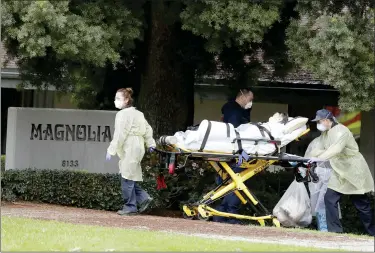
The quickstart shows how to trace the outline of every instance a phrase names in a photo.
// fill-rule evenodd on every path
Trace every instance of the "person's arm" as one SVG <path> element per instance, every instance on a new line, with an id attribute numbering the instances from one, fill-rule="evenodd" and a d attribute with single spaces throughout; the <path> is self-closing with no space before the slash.
<path id="1" fill-rule="evenodd" d="M 153 147 L 153 148 L 156 147 L 156 143 L 153 137 L 153 130 L 151 126 L 149 124 L 145 118 L 145 123 L 146 129 L 144 137 L 143 135 L 145 142 L 145 143 L 148 148 Z"/>
<path id="2" fill-rule="evenodd" d="M 324 151 L 321 144 L 321 140 L 320 136 L 312 140 L 308 146 L 305 152 L 305 157 L 317 157 L 323 153 Z"/>
<path id="3" fill-rule="evenodd" d="M 132 123 L 132 118 L 122 114 L 123 113 L 119 112 L 116 115 L 115 122 L 115 126 L 114 135 L 112 140 L 107 150 L 107 153 L 113 156 L 117 153 L 116 152 L 121 145 L 123 145 L 123 144 L 128 136 Z"/>
<path id="4" fill-rule="evenodd" d="M 342 152 L 346 145 L 348 138 L 353 137 L 349 131 L 344 131 L 346 132 L 340 132 L 334 133 L 332 144 L 327 148 L 328 149 L 316 157 L 318 158 L 328 160 L 332 158 L 338 154 Z"/>

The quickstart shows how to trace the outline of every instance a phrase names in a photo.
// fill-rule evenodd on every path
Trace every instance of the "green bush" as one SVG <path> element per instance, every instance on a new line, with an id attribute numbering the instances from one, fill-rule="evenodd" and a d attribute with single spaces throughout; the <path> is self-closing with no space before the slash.
<path id="1" fill-rule="evenodd" d="M 47 203 L 113 211 L 118 210 L 123 205 L 120 186 L 120 174 L 101 174 L 62 170 L 37 170 L 28 169 L 24 170 L 9 170 L 1 174 L 2 200 L 12 201 L 17 200 L 35 201 Z M 187 202 L 196 202 L 206 193 L 216 187 L 215 180 L 216 172 L 205 162 L 195 162 L 189 161 L 184 169 L 177 170 L 174 175 L 170 175 L 164 170 L 157 170 L 157 158 L 148 156 L 143 164 L 145 181 L 140 184 L 154 198 L 153 207 L 176 210 L 181 210 L 181 206 Z M 293 173 L 289 171 L 282 171 L 274 173 L 263 171 L 246 182 L 247 186 L 271 213 L 276 204 L 293 180 Z M 343 217 L 342 222 L 345 232 L 364 234 L 364 230 L 356 210 L 348 197 L 344 196 L 340 204 Z M 156 190 L 156 178 L 159 173 L 164 173 L 168 189 Z M 252 214 L 249 210 L 242 208 L 241 212 Z M 220 200 L 215 204 L 219 204 Z"/>
<path id="2" fill-rule="evenodd" d="M 2 189 L 2 199 L 9 201 L 19 200 L 32 201 L 80 207 L 96 209 L 111 210 L 118 210 L 124 204 L 121 196 L 120 175 L 116 174 L 101 174 L 62 170 L 37 170 L 27 169 L 25 170 L 10 170 L 5 172 L 1 179 Z M 145 190 L 155 197 L 154 205 L 157 206 L 159 204 L 156 192 L 153 188 L 155 183 L 148 181 L 141 183 Z"/>

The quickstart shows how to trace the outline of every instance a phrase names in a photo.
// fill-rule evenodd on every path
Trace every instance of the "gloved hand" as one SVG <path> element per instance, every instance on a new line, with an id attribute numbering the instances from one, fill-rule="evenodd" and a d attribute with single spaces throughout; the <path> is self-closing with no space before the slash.
<path id="1" fill-rule="evenodd" d="M 244 160 L 247 161 L 249 160 L 249 158 L 248 154 L 244 151 L 243 150 L 240 156 L 239 155 L 239 159 L 237 165 L 238 166 L 240 166 L 243 162 Z"/>
<path id="2" fill-rule="evenodd" d="M 322 162 L 327 160 L 319 158 L 313 157 L 309 159 L 308 163 L 318 162 Z"/>
<path id="3" fill-rule="evenodd" d="M 150 147 L 149 150 L 150 154 L 151 153 L 155 151 L 155 147 Z"/>
<path id="4" fill-rule="evenodd" d="M 242 155 L 240 155 L 238 161 L 237 166 L 241 166 L 242 162 L 243 164 L 243 159 Z"/>
<path id="5" fill-rule="evenodd" d="M 108 152 L 106 155 L 106 161 L 109 161 L 111 158 L 111 156 Z"/>
<path id="6" fill-rule="evenodd" d="M 289 161 L 289 164 L 293 167 L 297 166 L 298 162 L 293 161 Z"/>

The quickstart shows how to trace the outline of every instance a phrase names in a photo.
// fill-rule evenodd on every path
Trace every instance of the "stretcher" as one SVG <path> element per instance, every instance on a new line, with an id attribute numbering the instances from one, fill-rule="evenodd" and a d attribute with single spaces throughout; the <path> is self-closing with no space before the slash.
<path id="1" fill-rule="evenodd" d="M 265 142 L 274 144 L 277 148 L 274 153 L 267 155 L 256 155 L 248 154 L 248 159 L 243 161 L 239 167 L 245 169 L 240 173 L 235 173 L 230 165 L 239 161 L 241 155 L 240 152 L 234 153 L 225 153 L 184 150 L 173 145 L 165 142 L 165 137 L 161 137 L 158 142 L 158 147 L 156 150 L 160 156 L 160 163 L 167 167 L 172 175 L 175 168 L 174 164 L 178 156 L 185 156 L 185 163 L 179 167 L 185 167 L 187 159 L 198 160 L 203 160 L 207 161 L 222 179 L 222 183 L 202 197 L 202 199 L 195 203 L 191 203 L 183 205 L 183 216 L 187 219 L 196 219 L 208 221 L 214 216 L 247 220 L 258 222 L 261 226 L 265 226 L 266 222 L 271 222 L 275 227 L 280 227 L 280 222 L 262 204 L 248 188 L 245 184 L 246 181 L 273 164 L 279 163 L 280 165 L 285 164 L 290 167 L 291 163 L 297 182 L 316 182 L 319 180 L 315 172 L 316 163 L 309 163 L 309 159 L 281 152 L 280 142 L 273 140 L 254 140 L 248 139 L 236 138 L 231 142 L 248 141 Z M 244 205 L 250 206 L 255 215 L 247 215 L 233 214 L 219 211 L 211 207 L 213 203 L 223 198 L 233 192 L 234 192 Z M 309 132 L 308 127 L 296 140 Z M 303 176 L 298 169 L 302 167 L 306 169 Z"/>

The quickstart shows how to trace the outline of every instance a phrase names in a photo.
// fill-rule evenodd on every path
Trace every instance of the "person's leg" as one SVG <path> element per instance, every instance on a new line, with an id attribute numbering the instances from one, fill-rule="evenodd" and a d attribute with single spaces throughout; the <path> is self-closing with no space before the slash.
<path id="1" fill-rule="evenodd" d="M 366 230 L 371 236 L 375 236 L 375 228 L 373 216 L 374 215 L 373 211 L 371 207 L 371 203 L 369 199 L 366 195 L 351 195 L 352 201 L 359 213 L 359 216 Z"/>
<path id="2" fill-rule="evenodd" d="M 227 197 L 229 196 L 225 196 L 222 200 L 221 204 L 220 205 L 216 207 L 216 210 L 220 212 L 227 212 Z M 222 223 L 227 221 L 227 218 L 226 217 L 218 216 L 213 216 L 213 221 L 216 222 L 220 222 Z"/>
<path id="3" fill-rule="evenodd" d="M 241 201 L 235 194 L 234 192 L 228 195 L 227 206 L 227 212 L 233 214 L 238 214 L 240 209 Z M 228 218 L 227 224 L 228 223 L 233 224 L 237 224 L 241 223 L 240 220 L 233 218 Z"/>
<path id="4" fill-rule="evenodd" d="M 328 188 L 324 198 L 325 205 L 326 211 L 326 217 L 327 227 L 329 232 L 342 233 L 343 229 L 340 221 L 339 218 L 338 203 L 340 199 L 342 194 Z"/>
<path id="5" fill-rule="evenodd" d="M 326 216 L 326 210 L 324 200 L 327 189 L 328 179 L 325 183 L 324 181 L 317 185 L 320 188 L 317 188 L 319 192 L 317 193 L 318 197 L 316 203 L 315 209 L 316 213 L 317 229 L 320 231 L 324 232 L 328 232 Z"/>
<path id="6" fill-rule="evenodd" d="M 240 206 L 242 202 L 241 201 L 234 192 L 227 196 L 227 212 L 233 214 L 238 214 L 239 212 Z M 241 221 L 237 219 L 233 218 L 229 218 L 227 222 L 231 224 L 237 224 L 241 223 Z M 245 169 L 236 166 L 235 164 L 232 168 L 234 172 L 235 173 L 239 173 L 243 171 Z"/>
<path id="7" fill-rule="evenodd" d="M 136 200 L 135 187 L 135 182 L 131 180 L 126 179 L 122 177 L 121 178 L 121 182 L 122 194 L 124 201 L 124 205 L 122 209 L 117 212 L 118 214 L 123 215 L 133 214 L 137 212 Z"/>
<path id="8" fill-rule="evenodd" d="M 148 193 L 139 186 L 137 182 L 135 182 L 135 186 L 134 187 L 135 189 L 136 201 L 139 206 L 139 213 L 141 213 L 145 211 L 148 207 L 152 200 L 153 200 Z"/>

